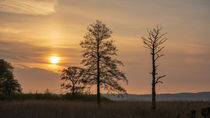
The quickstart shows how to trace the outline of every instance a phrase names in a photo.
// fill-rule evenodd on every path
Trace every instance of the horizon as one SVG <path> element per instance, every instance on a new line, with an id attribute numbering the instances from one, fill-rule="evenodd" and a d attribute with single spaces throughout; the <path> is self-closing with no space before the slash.
<path id="1" fill-rule="evenodd" d="M 116 58 L 121 60 L 125 66 L 121 68 L 126 74 L 128 81 L 128 85 L 122 83 L 129 94 L 143 95 L 151 93 L 151 76 L 149 73 L 152 71 L 151 66 L 151 58 L 148 50 L 144 48 L 141 37 L 147 37 L 147 29 L 150 29 L 159 23 L 163 28 L 163 32 L 167 32 L 167 42 L 163 45 L 166 47 L 163 52 L 165 55 L 158 63 L 160 66 L 160 73 L 168 75 L 163 80 L 164 83 L 157 86 L 157 94 L 172 93 L 196 93 L 204 91 L 210 91 L 209 83 L 210 79 L 209 71 L 210 69 L 210 42 L 209 38 L 210 26 L 210 1 L 206 0 L 199 1 L 195 0 L 179 0 L 175 1 L 159 0 L 155 1 L 139 0 L 128 1 L 122 0 L 105 0 L 83 0 L 79 1 L 69 0 L 45 0 L 41 1 L 31 0 L 14 0 L 8 1 L 0 0 L 0 57 L 11 63 L 14 68 L 14 73 L 15 77 L 21 84 L 24 93 L 44 92 L 47 88 L 51 93 L 63 93 L 66 91 L 61 89 L 60 70 L 69 66 L 76 66 L 83 67 L 81 63 L 82 57 L 82 49 L 79 41 L 83 41 L 89 25 L 93 23 L 98 19 L 107 25 L 113 32 L 111 39 L 115 40 L 115 44 L 118 49 L 118 55 Z M 92 92 L 95 94 L 96 89 Z"/>
<path id="2" fill-rule="evenodd" d="M 183 94 L 189 94 L 187 93 L 191 94 L 204 93 L 210 93 L 210 91 L 200 91 L 198 92 L 185 92 L 171 93 L 157 93 L 157 95 L 168 95 Z M 101 93 L 101 95 L 153 95 L 151 93 L 145 94 L 134 94 L 130 93 L 124 94 L 117 94 L 105 93 Z M 34 92 L 27 92 L 23 94 L 37 94 L 35 93 L 40 94 L 45 94 L 46 93 L 46 89 L 45 91 L 39 92 L 38 91 L 33 93 Z M 50 94 L 53 94 L 60 95 L 64 93 L 51 93 L 49 90 Z M 95 93 L 91 93 L 91 95 L 98 95 Z"/>

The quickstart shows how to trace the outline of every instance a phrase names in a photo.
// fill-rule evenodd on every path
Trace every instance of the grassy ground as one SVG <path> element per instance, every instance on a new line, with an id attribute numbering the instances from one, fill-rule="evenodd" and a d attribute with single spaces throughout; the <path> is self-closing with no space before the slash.
<path id="1" fill-rule="evenodd" d="M 148 102 L 103 102 L 99 108 L 95 102 L 83 102 L 75 100 L 74 101 L 56 100 L 24 100 L 20 101 L 0 101 L 0 117 L 3 118 L 177 118 L 177 115 L 180 114 L 180 118 L 189 118 L 188 113 L 192 110 L 197 110 L 197 118 L 201 118 L 200 109 L 204 107 L 210 106 L 210 102 L 159 102 L 158 107 L 156 112 L 151 112 L 150 108 L 151 104 Z"/>

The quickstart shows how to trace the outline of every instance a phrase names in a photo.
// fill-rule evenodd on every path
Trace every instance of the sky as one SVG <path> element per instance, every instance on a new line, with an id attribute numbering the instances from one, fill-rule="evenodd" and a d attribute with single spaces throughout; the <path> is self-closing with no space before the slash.
<path id="1" fill-rule="evenodd" d="M 110 27 L 113 32 L 112 38 L 115 42 L 118 49 L 118 58 L 126 65 L 120 69 L 125 72 L 129 83 L 121 85 L 126 88 L 128 93 L 135 94 L 147 94 L 151 93 L 151 62 L 151 58 L 148 50 L 143 47 L 142 36 L 147 36 L 147 29 L 151 29 L 158 24 L 163 27 L 163 32 L 167 32 L 168 41 L 165 43 L 166 49 L 162 52 L 166 55 L 157 63 L 160 65 L 160 73 L 168 76 L 163 79 L 164 83 L 157 86 L 157 93 L 164 93 L 193 92 L 210 91 L 209 81 L 210 83 L 210 38 L 210 1 L 208 0 L 117 0 L 0 0 L 0 57 L 8 61 L 15 67 L 14 72 L 16 78 L 21 84 L 24 92 L 42 92 L 48 89 L 52 92 L 57 93 L 61 93 L 66 92 L 60 88 L 60 70 L 69 66 L 83 66 L 80 64 L 82 57 L 82 49 L 79 44 L 87 31 L 87 26 L 93 23 L 98 19 Z M 52 56 L 58 56 L 62 60 L 57 64 L 53 64 L 48 60 Z"/>

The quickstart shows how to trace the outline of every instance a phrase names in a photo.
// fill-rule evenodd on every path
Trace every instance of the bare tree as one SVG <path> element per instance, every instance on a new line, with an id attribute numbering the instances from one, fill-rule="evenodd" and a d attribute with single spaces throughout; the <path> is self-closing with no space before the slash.
<path id="1" fill-rule="evenodd" d="M 152 88 L 152 109 L 155 110 L 156 108 L 156 85 L 159 83 L 164 83 L 160 80 L 166 76 L 167 75 L 159 75 L 158 68 L 157 62 L 160 57 L 164 56 L 165 55 L 160 52 L 166 47 L 162 46 L 166 41 L 168 39 L 165 37 L 166 33 L 161 33 L 162 29 L 161 27 L 157 25 L 156 27 L 151 30 L 148 30 L 148 36 L 147 38 L 143 37 L 142 38 L 144 45 L 145 48 L 149 49 L 150 53 L 152 57 Z"/>
<path id="2" fill-rule="evenodd" d="M 62 70 L 61 79 L 62 80 L 64 80 L 64 83 L 62 84 L 61 85 L 62 88 L 66 89 L 70 89 L 70 94 L 71 92 L 72 96 L 75 96 L 76 93 L 78 93 L 82 92 L 85 87 L 83 83 L 83 75 L 85 71 L 84 69 L 77 67 L 69 67 L 67 68 Z"/>
<path id="3" fill-rule="evenodd" d="M 96 23 L 92 24 L 88 27 L 88 31 L 86 35 L 84 36 L 85 40 L 80 43 L 81 47 L 84 49 L 83 52 L 83 56 L 82 65 L 83 63 L 86 68 L 87 66 L 87 75 L 88 75 L 87 79 L 87 83 L 90 84 L 97 85 L 97 103 L 100 104 L 100 88 L 113 92 L 114 91 L 120 93 L 126 93 L 126 91 L 123 87 L 122 88 L 118 82 L 120 80 L 125 81 L 127 84 L 128 80 L 126 78 L 125 74 L 121 71 L 119 70 L 118 65 L 124 66 L 122 62 L 116 59 L 112 59 L 112 56 L 117 56 L 117 49 L 115 45 L 113 43 L 114 41 L 110 39 L 112 32 L 107 26 L 100 21 L 97 20 Z"/>

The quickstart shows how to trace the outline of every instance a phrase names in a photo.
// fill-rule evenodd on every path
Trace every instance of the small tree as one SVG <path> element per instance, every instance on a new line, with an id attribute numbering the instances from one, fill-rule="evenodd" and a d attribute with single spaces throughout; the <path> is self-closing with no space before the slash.
<path id="1" fill-rule="evenodd" d="M 108 91 L 122 93 L 126 93 L 126 91 L 123 87 L 122 88 L 118 82 L 120 80 L 125 81 L 127 84 L 128 80 L 126 78 L 125 74 L 121 71 L 120 71 L 118 67 L 119 65 L 123 66 L 122 62 L 116 59 L 113 59 L 112 56 L 117 56 L 117 51 L 118 51 L 116 47 L 113 43 L 114 43 L 114 41 L 110 39 L 112 32 L 107 26 L 100 21 L 97 20 L 96 23 L 89 25 L 87 34 L 84 36 L 85 40 L 80 43 L 81 47 L 84 49 L 83 52 L 83 58 L 82 63 L 87 69 L 87 80 L 86 78 L 87 83 L 93 85 L 97 85 L 97 103 L 100 104 L 100 89 L 103 88 Z"/>
<path id="2" fill-rule="evenodd" d="M 13 71 L 13 67 L 11 66 L 12 65 L 2 59 L 0 59 L 0 92 L 4 94 L 9 96 L 16 93 L 21 93 L 22 89 L 21 90 L 21 86 L 16 79 L 14 79 Z"/>
<path id="3" fill-rule="evenodd" d="M 69 89 L 71 94 L 73 95 L 71 96 L 75 96 L 76 93 L 78 93 L 82 92 L 85 87 L 83 83 L 83 77 L 85 70 L 81 68 L 77 67 L 69 67 L 67 68 L 62 70 L 61 79 L 62 80 L 65 82 L 60 86 L 64 89 Z"/>
<path id="4" fill-rule="evenodd" d="M 157 25 L 156 27 L 151 30 L 148 30 L 148 36 L 147 38 L 143 37 L 142 38 L 144 45 L 145 48 L 149 49 L 152 59 L 152 74 L 151 72 L 152 76 L 152 109 L 155 110 L 156 108 L 156 84 L 160 83 L 164 83 L 161 80 L 161 78 L 165 77 L 167 75 L 159 75 L 158 71 L 158 67 L 157 62 L 160 57 L 164 56 L 164 54 L 161 54 L 161 52 L 164 48 L 165 47 L 161 45 L 164 44 L 167 39 L 166 36 L 165 38 L 166 33 L 162 33 L 161 31 L 162 29 L 161 27 Z"/>
<path id="5" fill-rule="evenodd" d="M 45 94 L 51 94 L 50 90 L 47 88 L 44 93 Z"/>

